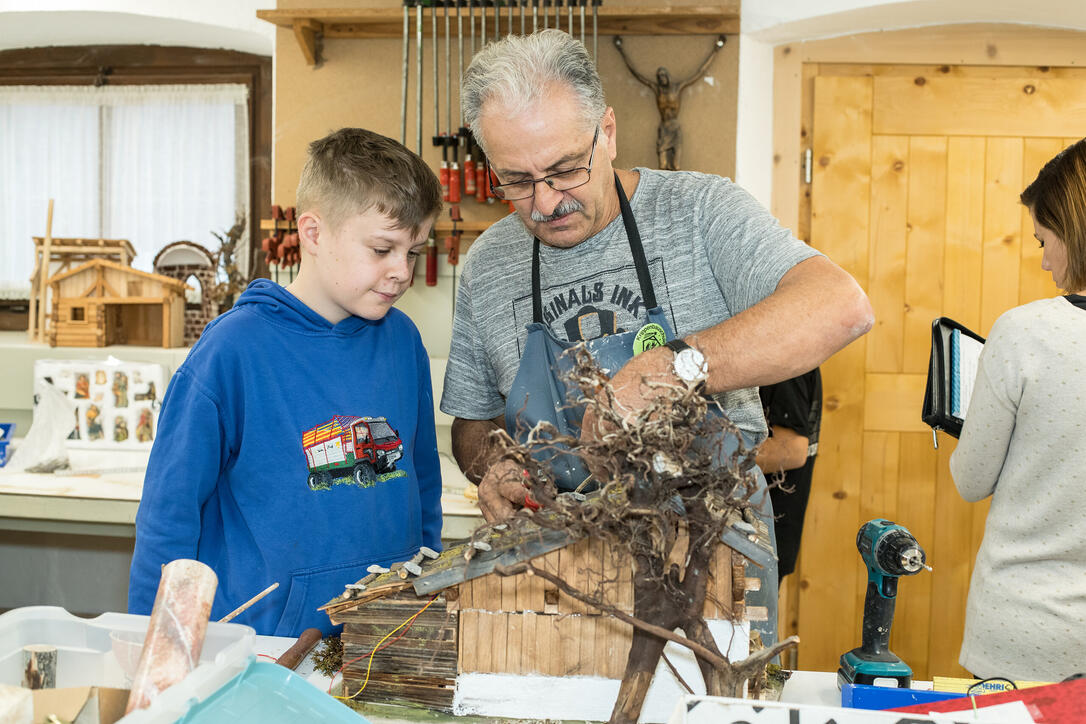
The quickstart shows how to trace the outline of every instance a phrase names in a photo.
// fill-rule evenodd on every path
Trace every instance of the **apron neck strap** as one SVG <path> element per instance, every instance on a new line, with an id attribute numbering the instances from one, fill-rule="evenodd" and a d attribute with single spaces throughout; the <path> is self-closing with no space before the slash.
<path id="1" fill-rule="evenodd" d="M 657 304 L 649 270 L 638 228 L 625 192 L 616 172 L 614 178 L 624 224 L 634 262 L 642 297 L 646 309 L 656 308 Z M 533 245 L 532 266 L 532 283 L 533 321 L 538 324 L 543 322 L 539 265 L 540 240 L 535 236 Z"/>

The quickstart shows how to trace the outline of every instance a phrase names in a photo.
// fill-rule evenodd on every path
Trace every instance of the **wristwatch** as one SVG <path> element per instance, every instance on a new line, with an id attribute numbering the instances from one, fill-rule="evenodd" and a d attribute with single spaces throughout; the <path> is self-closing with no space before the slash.
<path id="1" fill-rule="evenodd" d="M 676 376 L 691 386 L 708 378 L 707 365 L 704 355 L 699 351 L 680 339 L 674 339 L 665 343 L 666 347 L 670 348 L 674 353 L 673 369 Z"/>

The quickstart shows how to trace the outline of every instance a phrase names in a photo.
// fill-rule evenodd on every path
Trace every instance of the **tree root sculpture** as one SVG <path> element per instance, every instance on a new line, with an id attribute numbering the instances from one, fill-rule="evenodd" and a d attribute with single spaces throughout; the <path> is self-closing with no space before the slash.
<path id="1" fill-rule="evenodd" d="M 636 723 L 666 642 L 677 642 L 693 651 L 709 695 L 740 696 L 745 682 L 763 671 L 767 662 L 799 641 L 794 636 L 732 664 L 719 650 L 703 614 L 712 558 L 729 520 L 751 506 L 749 499 L 755 491 L 754 450 L 745 446 L 738 430 L 700 388 L 683 384 L 642 381 L 652 401 L 636 414 L 620 414 L 607 375 L 597 367 L 582 345 L 571 350 L 572 369 L 567 378 L 580 393 L 569 404 L 583 405 L 595 421 L 594 433 L 576 438 L 560 435 L 553 426 L 542 423 L 526 433 L 524 444 L 518 444 L 503 431 L 495 433 L 493 443 L 528 473 L 525 484 L 532 497 L 549 511 L 546 517 L 526 509 L 516 515 L 552 527 L 561 526 L 627 551 L 633 562 L 634 607 L 632 616 L 604 600 L 601 591 L 584 591 L 529 563 L 494 569 L 502 575 L 525 573 L 542 577 L 572 597 L 633 626 L 632 644 L 611 722 Z M 559 494 L 540 461 L 550 452 L 571 452 L 581 458 L 600 486 L 599 494 L 586 504 L 581 496 Z M 729 455 L 724 452 L 727 437 L 738 443 Z M 685 551 L 675 549 L 682 541 Z"/>

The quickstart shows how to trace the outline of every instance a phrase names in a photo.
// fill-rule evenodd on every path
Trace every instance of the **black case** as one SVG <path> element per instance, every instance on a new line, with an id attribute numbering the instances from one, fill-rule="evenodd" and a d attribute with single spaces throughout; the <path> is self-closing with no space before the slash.
<path id="1" fill-rule="evenodd" d="M 960 435 L 964 420 L 951 414 L 949 410 L 950 392 L 950 360 L 951 352 L 950 339 L 952 331 L 956 330 L 984 344 L 985 339 L 957 322 L 946 317 L 939 317 L 932 322 L 932 341 L 926 389 L 922 409 L 922 421 L 936 430 L 941 430 L 957 439 Z"/>

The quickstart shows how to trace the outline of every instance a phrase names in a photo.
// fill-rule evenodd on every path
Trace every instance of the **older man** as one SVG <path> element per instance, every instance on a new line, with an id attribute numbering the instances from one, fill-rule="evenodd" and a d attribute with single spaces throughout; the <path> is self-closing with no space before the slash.
<path id="1" fill-rule="evenodd" d="M 511 202 L 517 213 L 494 224 L 470 248 L 461 278 L 441 408 L 453 417 L 453 453 L 468 477 L 479 482 L 480 505 L 488 521 L 503 518 L 525 503 L 525 491 L 510 463 L 492 464 L 485 451 L 488 432 L 505 425 L 515 434 L 518 424 L 567 406 L 556 361 L 570 344 L 583 340 L 612 375 L 619 410 L 639 410 L 653 392 L 643 379 L 703 381 L 752 445 L 764 439 L 767 431 L 756 387 L 807 372 L 870 328 L 873 316 L 865 294 L 847 273 L 790 234 L 748 194 L 725 178 L 697 173 L 614 169 L 617 129 L 614 110 L 606 105 L 599 76 L 583 45 L 561 31 L 550 30 L 524 37 L 510 37 L 483 48 L 464 75 L 461 92 L 463 114 L 493 167 L 495 194 Z M 556 481 L 561 488 L 575 488 L 586 471 L 561 460 Z M 559 413 L 558 429 L 577 429 L 568 409 Z M 762 514 L 772 516 L 767 495 Z M 662 337 L 669 342 L 656 347 L 651 340 Z"/>

